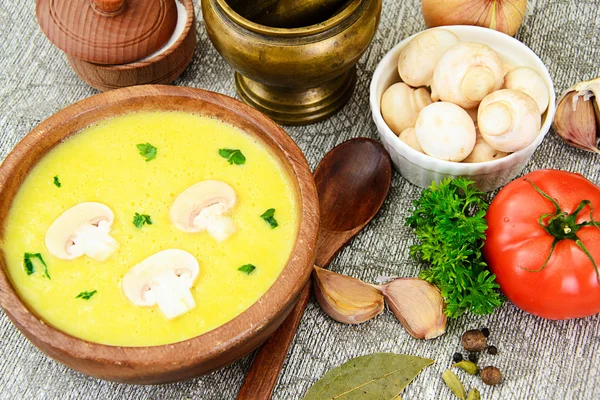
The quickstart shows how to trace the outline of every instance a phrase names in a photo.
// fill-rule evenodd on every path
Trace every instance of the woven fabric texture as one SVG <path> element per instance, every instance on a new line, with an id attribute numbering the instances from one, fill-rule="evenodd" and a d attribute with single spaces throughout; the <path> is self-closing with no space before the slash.
<path id="1" fill-rule="evenodd" d="M 411 338 L 388 310 L 370 322 L 355 326 L 346 326 L 332 320 L 322 312 L 313 297 L 309 303 L 274 392 L 273 400 L 299 400 L 312 384 L 327 371 L 354 357 L 375 352 L 404 353 L 436 359 L 436 363 L 419 375 L 402 394 L 403 399 L 449 399 L 454 398 L 439 376 L 450 365 L 453 352 L 460 350 L 460 335 L 467 329 L 487 326 L 491 333 L 489 341 L 499 349 L 498 356 L 481 355 L 480 365 L 494 364 L 504 373 L 505 381 L 497 387 L 485 387 L 477 377 L 461 375 L 467 387 L 477 387 L 485 400 L 600 399 L 600 316 L 568 321 L 543 320 L 525 313 L 508 303 L 492 315 L 483 317 L 466 316 L 449 322 L 447 334 L 433 341 L 422 341 Z M 49 42 L 40 30 L 35 17 L 35 1 L 0 1 L 0 106 L 0 161 L 37 124 L 59 110 L 97 92 L 78 78 L 68 64 L 64 54 Z M 234 399 L 253 360 L 253 353 L 230 366 L 206 376 L 180 383 L 156 386 L 134 386 L 98 380 L 73 371 L 45 356 L 20 334 L 0 310 L 0 400 L 28 399 L 128 399 L 137 400 Z M 576 82 L 600 75 L 600 0 L 530 0 L 524 22 L 516 37 L 530 47 L 548 67 L 558 93 Z M 377 62 L 399 41 L 425 28 L 418 0 L 384 1 L 381 23 L 373 42 L 358 64 L 358 81 L 354 95 L 342 111 L 326 121 L 305 127 L 285 128 L 305 154 L 312 169 L 326 153 L 336 145 L 350 138 L 361 136 L 378 138 L 368 105 L 368 87 Z M 389 197 L 378 216 L 338 256 L 331 265 L 332 270 L 372 282 L 380 275 L 417 276 L 420 267 L 409 258 L 408 250 L 415 237 L 403 223 L 420 191 L 395 172 Z M 199 6 L 196 1 L 198 43 L 192 64 L 174 84 L 207 89 L 235 97 L 233 70 L 218 54 L 208 39 Z M 597 156 L 565 145 L 554 132 L 550 132 L 522 173 L 543 168 L 558 168 L 581 173 L 600 185 L 600 163 Z"/>

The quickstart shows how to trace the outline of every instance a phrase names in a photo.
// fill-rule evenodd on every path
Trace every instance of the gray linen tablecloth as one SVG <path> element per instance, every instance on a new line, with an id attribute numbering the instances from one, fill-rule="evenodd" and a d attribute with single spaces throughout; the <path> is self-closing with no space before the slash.
<path id="1" fill-rule="evenodd" d="M 441 338 L 428 342 L 412 339 L 389 311 L 369 322 L 356 326 L 341 325 L 327 317 L 312 298 L 304 316 L 275 390 L 273 399 L 300 399 L 310 386 L 328 370 L 354 357 L 375 352 L 403 353 L 433 358 L 436 362 L 415 379 L 402 395 L 403 399 L 447 399 L 454 398 L 439 376 L 449 366 L 453 352 L 460 350 L 460 335 L 467 329 L 488 326 L 491 332 L 490 342 L 499 348 L 498 356 L 482 355 L 481 365 L 494 364 L 504 372 L 505 380 L 499 387 L 485 387 L 477 377 L 465 377 L 466 386 L 479 388 L 483 399 L 600 399 L 600 316 L 568 321 L 548 321 L 526 314 L 508 303 L 492 315 L 483 317 L 466 316 L 449 322 L 447 333 Z M 45 38 L 35 21 L 35 1 L 2 0 L 0 7 L 0 161 L 37 124 L 59 110 L 97 92 L 79 80 L 70 68 L 64 55 Z M 47 357 L 26 340 L 0 310 L 0 399 L 234 399 L 253 359 L 253 354 L 230 366 L 207 376 L 180 383 L 157 386 L 134 386 L 98 380 L 73 371 Z M 532 49 L 548 66 L 558 93 L 578 81 L 600 75 L 600 0 L 530 0 L 526 17 L 517 37 Z M 358 83 L 353 97 L 343 110 L 328 120 L 311 126 L 286 129 L 304 152 L 312 169 L 333 146 L 353 137 L 377 137 L 368 104 L 368 88 L 372 74 L 378 62 L 390 48 L 403 39 L 425 28 L 418 0 L 385 0 L 378 32 L 371 46 L 358 64 Z M 344 249 L 331 265 L 332 270 L 372 282 L 380 275 L 417 276 L 420 267 L 408 257 L 408 249 L 415 238 L 403 222 L 421 190 L 395 173 L 389 198 L 374 221 Z M 207 36 L 199 7 L 196 2 L 198 44 L 193 62 L 175 84 L 206 89 L 236 97 L 232 69 L 213 48 Z M 559 168 L 581 173 L 600 185 L 600 164 L 597 156 L 567 146 L 551 131 L 522 173 L 542 168 Z"/>

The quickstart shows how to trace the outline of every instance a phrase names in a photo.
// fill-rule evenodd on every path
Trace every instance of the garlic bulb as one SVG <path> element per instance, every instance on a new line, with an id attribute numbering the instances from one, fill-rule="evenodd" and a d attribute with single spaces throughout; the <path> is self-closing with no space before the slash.
<path id="1" fill-rule="evenodd" d="M 446 25 L 475 25 L 494 29 L 512 36 L 514 36 L 521 24 L 523 20 L 527 5 L 527 0 L 447 0 L 443 1 L 437 0 L 422 0 L 422 10 L 426 25 L 428 28 Z"/>
<path id="2" fill-rule="evenodd" d="M 598 126 L 600 126 L 600 109 L 599 105 L 600 87 L 600 77 L 579 83 L 563 92 L 559 99 L 554 120 L 553 127 L 559 136 L 572 146 L 588 151 L 599 153 L 598 144 Z"/>
<path id="3" fill-rule="evenodd" d="M 484 97 L 502 87 L 504 76 L 503 64 L 498 54 L 491 48 L 485 44 L 473 42 L 464 42 L 453 46 L 443 54 L 435 68 L 431 88 L 431 97 L 433 101 L 440 100 L 456 104 L 465 109 L 477 107 Z"/>
<path id="4" fill-rule="evenodd" d="M 355 278 L 335 273 L 319 267 L 315 266 L 314 271 L 315 293 L 318 301 L 322 308 L 330 317 L 339 322 L 350 324 L 358 324 L 366 321 L 374 317 L 383 311 L 384 307 L 384 300 L 380 291 L 376 288 Z"/>

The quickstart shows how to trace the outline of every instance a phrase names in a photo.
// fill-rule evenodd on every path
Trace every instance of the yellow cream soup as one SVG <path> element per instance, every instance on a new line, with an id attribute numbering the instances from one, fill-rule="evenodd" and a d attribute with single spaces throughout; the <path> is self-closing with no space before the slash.
<path id="1" fill-rule="evenodd" d="M 274 156 L 260 142 L 236 128 L 215 119 L 179 112 L 139 112 L 106 120 L 88 128 L 57 146 L 39 162 L 26 179 L 15 198 L 6 223 L 4 249 L 11 279 L 20 297 L 48 323 L 69 334 L 89 341 L 112 345 L 135 346 L 159 345 L 185 340 L 216 328 L 237 316 L 259 299 L 275 281 L 288 259 L 296 239 L 298 228 L 298 208 L 294 187 Z M 157 306 L 135 306 L 124 294 L 121 283 L 128 270 L 146 258 L 164 249 L 182 249 L 192 254 L 200 264 L 199 275 L 190 289 L 197 307 L 169 321 Z M 46 232 L 56 218 L 69 208 L 81 202 L 100 202 L 111 208 L 116 216 L 110 234 L 121 245 L 106 261 L 100 262 L 84 256 L 71 260 L 62 260 L 49 253 L 44 240 Z M 190 186 L 204 180 L 218 180 L 228 183 L 235 191 L 238 200 L 230 213 L 236 228 L 235 233 L 224 241 L 218 242 L 206 232 L 187 233 L 175 228 L 168 212 L 176 197 Z M 25 252 L 40 253 L 47 266 L 49 278 L 45 276 L 43 265 L 36 259 L 32 260 L 35 272 L 28 275 L 24 267 Z M 218 151 L 223 148 L 240 150 L 247 160 L 243 165 L 230 164 Z M 157 148 L 156 158 L 147 162 L 135 145 L 149 143 Z M 152 224 L 138 228 L 132 223 L 135 213 L 150 215 Z M 278 226 L 274 229 L 260 216 L 272 207 Z M 248 274 L 237 269 L 250 263 L 257 268 Z M 88 299 L 77 297 L 80 293 L 97 291 Z M 54 184 L 55 175 L 61 186 Z"/>

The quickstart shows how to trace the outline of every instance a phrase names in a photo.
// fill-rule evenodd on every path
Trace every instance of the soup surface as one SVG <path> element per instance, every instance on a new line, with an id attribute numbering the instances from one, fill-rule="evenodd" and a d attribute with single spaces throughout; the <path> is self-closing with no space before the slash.
<path id="1" fill-rule="evenodd" d="M 54 148 L 31 171 L 15 198 L 7 220 L 3 248 L 7 261 L 9 275 L 20 297 L 48 323 L 71 335 L 97 343 L 128 346 L 147 346 L 177 342 L 202 334 L 224 324 L 247 309 L 265 293 L 278 277 L 288 259 L 297 237 L 299 213 L 294 186 L 274 155 L 260 142 L 238 129 L 215 119 L 181 112 L 139 112 L 105 120 L 85 129 Z M 169 321 L 157 306 L 136 306 L 128 299 L 122 289 L 122 279 L 131 268 L 146 258 L 164 249 L 180 249 L 191 253 L 199 263 L 199 275 L 190 289 L 197 306 L 190 311 Z M 45 246 L 45 234 L 56 218 L 69 208 L 81 202 L 101 202 L 114 211 L 114 221 L 110 234 L 120 245 L 104 263 L 84 256 L 71 260 L 62 260 L 51 254 Z M 190 186 L 204 180 L 218 180 L 229 184 L 235 191 L 238 200 L 229 214 L 235 225 L 235 233 L 223 241 L 216 240 L 206 232 L 187 233 L 176 228 L 170 218 L 169 210 L 175 199 Z M 239 149 L 247 160 L 239 166 L 219 154 L 219 149 Z M 40 253 L 47 266 L 47 273 L 37 257 L 32 259 L 35 272 L 28 274 L 24 261 L 24 253 Z M 148 143 L 157 149 L 155 158 L 147 161 L 136 145 Z M 275 209 L 276 229 L 260 216 L 269 209 Z M 150 216 L 151 224 L 134 225 L 135 213 Z M 252 272 L 238 269 L 247 264 L 256 266 Z"/>

